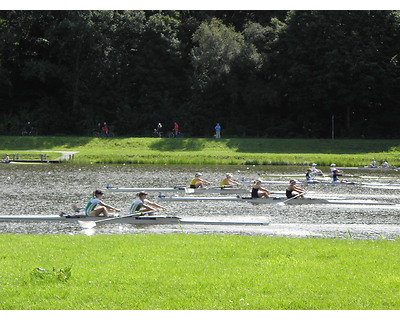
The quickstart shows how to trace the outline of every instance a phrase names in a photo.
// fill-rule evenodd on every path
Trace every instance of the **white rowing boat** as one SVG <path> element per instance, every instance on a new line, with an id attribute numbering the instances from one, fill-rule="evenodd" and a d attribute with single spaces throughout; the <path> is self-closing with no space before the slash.
<path id="1" fill-rule="evenodd" d="M 399 171 L 400 169 L 400 168 L 394 167 L 374 167 L 376 168 L 370 167 L 345 167 L 341 168 L 337 168 L 340 170 L 359 170 L 376 171 Z"/>
<path id="2" fill-rule="evenodd" d="M 201 188 L 195 189 L 184 187 L 154 188 L 148 188 L 144 187 L 140 188 L 124 188 L 112 187 L 108 185 L 106 187 L 106 191 L 113 192 L 138 192 L 142 191 L 149 192 L 184 192 L 190 194 L 249 194 L 250 192 L 249 190 L 241 188 L 218 187 L 210 188 Z"/>
<path id="3" fill-rule="evenodd" d="M 225 220 L 221 221 L 216 220 L 212 221 L 206 220 L 199 220 L 195 221 L 191 220 L 187 220 L 174 216 L 138 216 L 114 217 L 110 218 L 104 217 L 90 217 L 83 215 L 64 215 L 60 216 L 54 215 L 4 215 L 0 217 L 0 222 L 68 222 L 72 223 L 79 222 L 92 222 L 112 224 L 122 224 L 145 225 L 168 224 L 189 224 L 212 225 L 268 225 L 268 222 L 263 222 L 229 221 Z"/>
<path id="4" fill-rule="evenodd" d="M 382 183 L 369 183 L 357 182 L 341 181 L 343 182 L 337 181 L 339 182 L 327 181 L 312 182 L 302 181 L 297 181 L 298 186 L 299 185 L 315 185 L 338 186 L 356 186 L 372 188 L 386 188 L 390 189 L 396 188 L 394 189 L 400 188 L 400 184 Z M 288 181 L 262 181 L 262 183 L 268 185 L 268 184 L 275 185 L 288 185 Z M 254 182 L 250 181 L 245 181 L 242 183 L 246 183 L 250 184 Z"/>
<path id="5" fill-rule="evenodd" d="M 161 195 L 159 199 L 167 201 L 228 201 L 245 202 L 249 202 L 255 204 L 277 204 L 282 203 L 294 205 L 326 204 L 355 205 L 395 205 L 395 204 L 362 199 L 358 200 L 356 199 L 352 200 L 332 199 L 310 198 L 299 198 L 288 200 L 290 199 L 276 197 L 264 198 L 238 197 L 178 197 L 174 196 L 172 197 L 168 197 Z"/>

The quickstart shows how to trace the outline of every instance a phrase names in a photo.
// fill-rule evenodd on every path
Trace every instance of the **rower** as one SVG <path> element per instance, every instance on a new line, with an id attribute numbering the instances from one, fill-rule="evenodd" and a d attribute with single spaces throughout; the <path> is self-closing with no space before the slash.
<path id="1" fill-rule="evenodd" d="M 381 165 L 382 168 L 389 168 L 390 167 L 387 161 L 385 160 L 384 160 Z"/>
<path id="2" fill-rule="evenodd" d="M 316 175 L 323 175 L 322 171 L 316 168 L 317 164 L 315 163 L 313 163 L 311 167 L 311 174 Z"/>
<path id="3" fill-rule="evenodd" d="M 190 181 L 190 188 L 194 189 L 201 188 L 206 185 L 207 185 L 211 184 L 207 181 L 200 178 L 203 175 L 200 173 L 196 173 L 194 178 Z"/>
<path id="4" fill-rule="evenodd" d="M 262 181 L 260 180 L 256 180 L 255 183 L 252 188 L 251 194 L 251 198 L 269 198 L 269 194 L 270 196 L 272 193 L 262 187 L 261 188 Z"/>
<path id="5" fill-rule="evenodd" d="M 337 177 L 338 176 L 342 175 L 343 172 L 341 172 L 343 171 L 336 168 L 336 164 L 332 163 L 330 166 L 330 170 L 332 177 L 334 172 L 335 174 L 336 172 Z"/>
<path id="6" fill-rule="evenodd" d="M 222 187 L 227 188 L 231 188 L 240 184 L 232 179 L 232 174 L 228 173 L 226 175 L 226 178 L 223 179 L 220 184 L 221 186 Z"/>
<path id="7" fill-rule="evenodd" d="M 157 210 L 154 208 L 159 208 L 164 210 L 168 210 L 166 208 L 150 201 L 146 199 L 147 193 L 143 191 L 141 191 L 136 194 L 137 198 L 133 203 L 131 206 L 130 210 L 130 214 L 146 215 L 147 214 L 150 216 L 154 215 L 154 210 Z"/>
<path id="8" fill-rule="evenodd" d="M 294 197 L 303 198 L 306 191 L 296 186 L 297 182 L 297 181 L 292 179 L 291 181 L 290 179 L 290 185 L 287 187 L 286 192 L 286 197 L 289 199 Z"/>
<path id="9" fill-rule="evenodd" d="M 312 174 L 312 170 L 310 169 L 308 169 L 306 175 L 306 182 L 309 183 L 319 183 L 319 181 L 313 178 L 311 174 Z"/>
<path id="10" fill-rule="evenodd" d="M 113 207 L 103 202 L 102 199 L 104 193 L 99 189 L 98 189 L 94 191 L 92 199 L 89 201 L 85 209 L 85 212 L 86 216 L 98 216 L 102 215 L 106 217 L 110 216 L 109 215 L 108 210 L 120 212 L 120 210 Z"/>
<path id="11" fill-rule="evenodd" d="M 334 183 L 337 183 L 348 182 L 342 179 L 338 179 L 338 176 L 341 176 L 343 172 L 340 170 L 336 168 L 336 164 L 332 163 L 330 166 L 330 170 L 333 184 Z"/>
<path id="12" fill-rule="evenodd" d="M 340 179 L 337 177 L 341 175 L 335 172 L 333 172 L 332 175 L 332 182 L 335 183 L 348 183 L 348 181 L 343 179 Z"/>
<path id="13" fill-rule="evenodd" d="M 8 155 L 6 155 L 6 156 L 3 160 L 2 162 L 5 163 L 10 163 L 10 160 Z"/>
<path id="14" fill-rule="evenodd" d="M 371 168 L 377 168 L 377 164 L 375 160 L 376 159 L 371 159 L 371 164 L 370 164 L 366 167 Z"/>

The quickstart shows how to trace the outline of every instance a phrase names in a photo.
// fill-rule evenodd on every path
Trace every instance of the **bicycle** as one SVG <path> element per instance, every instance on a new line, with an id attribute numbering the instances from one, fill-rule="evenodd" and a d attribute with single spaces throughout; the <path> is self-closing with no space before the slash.
<path id="1" fill-rule="evenodd" d="M 153 137 L 158 138 L 162 138 L 162 132 L 161 132 L 156 129 L 155 128 L 152 134 Z"/>
<path id="2" fill-rule="evenodd" d="M 97 130 L 93 130 L 93 137 L 102 138 L 111 138 L 115 136 L 113 132 L 108 131 L 108 133 L 107 135 L 104 131 L 100 132 Z"/>
<path id="3" fill-rule="evenodd" d="M 22 136 L 35 136 L 36 134 L 36 130 L 34 129 L 30 129 L 32 130 L 23 130 L 21 133 Z"/>
<path id="4" fill-rule="evenodd" d="M 183 138 L 183 135 L 179 130 L 177 136 L 174 131 L 170 131 L 172 132 L 169 132 L 167 136 L 169 137 L 167 138 Z"/>

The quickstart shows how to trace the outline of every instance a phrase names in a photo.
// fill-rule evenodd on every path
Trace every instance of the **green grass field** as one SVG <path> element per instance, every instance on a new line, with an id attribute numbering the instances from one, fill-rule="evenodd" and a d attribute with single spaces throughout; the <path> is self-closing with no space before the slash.
<path id="1" fill-rule="evenodd" d="M 158 235 L 143 234 L 129 235 L 95 235 L 90 237 L 82 235 L 20 235 L 0 234 L 0 296 L 0 309 L 5 310 L 47 310 L 102 310 L 106 309 L 137 310 L 378 310 L 400 309 L 400 274 L 399 241 L 362 241 L 330 239 L 297 239 L 218 235 L 211 236 L 180 234 Z M 38 267 L 42 271 L 32 271 Z"/>
<path id="2" fill-rule="evenodd" d="M 20 153 L 27 150 L 45 151 L 79 151 L 74 161 L 81 163 L 115 163 L 138 164 L 156 164 L 229 165 L 245 164 L 268 165 L 284 165 L 289 164 L 308 165 L 315 161 L 319 165 L 328 165 L 333 162 L 340 166 L 365 166 L 374 158 L 379 162 L 386 159 L 392 166 L 400 166 L 400 140 L 350 140 L 296 139 L 259 139 L 255 138 L 243 139 L 223 139 L 219 140 L 198 138 L 182 139 L 136 138 L 119 138 L 105 139 L 85 137 L 7 137 L 1 136 L 0 141 L 1 149 L 0 154 L 7 154 Z M 47 153 L 52 158 L 56 157 L 50 153 Z"/>

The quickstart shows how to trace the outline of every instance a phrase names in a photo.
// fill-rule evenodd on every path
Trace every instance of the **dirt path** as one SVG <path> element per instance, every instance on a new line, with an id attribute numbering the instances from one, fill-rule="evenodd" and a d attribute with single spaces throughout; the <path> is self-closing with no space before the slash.
<path id="1" fill-rule="evenodd" d="M 44 151 L 28 150 L 30 151 L 40 153 L 61 153 L 62 155 L 54 160 L 59 161 L 63 161 L 73 159 L 75 154 L 79 153 L 79 151 L 58 151 L 52 150 L 48 151 Z"/>
<path id="2" fill-rule="evenodd" d="M 79 151 L 51 151 L 54 152 L 59 152 L 63 154 L 58 158 L 56 160 L 62 161 L 65 160 L 69 160 L 73 159 L 75 154 L 79 153 Z"/>

